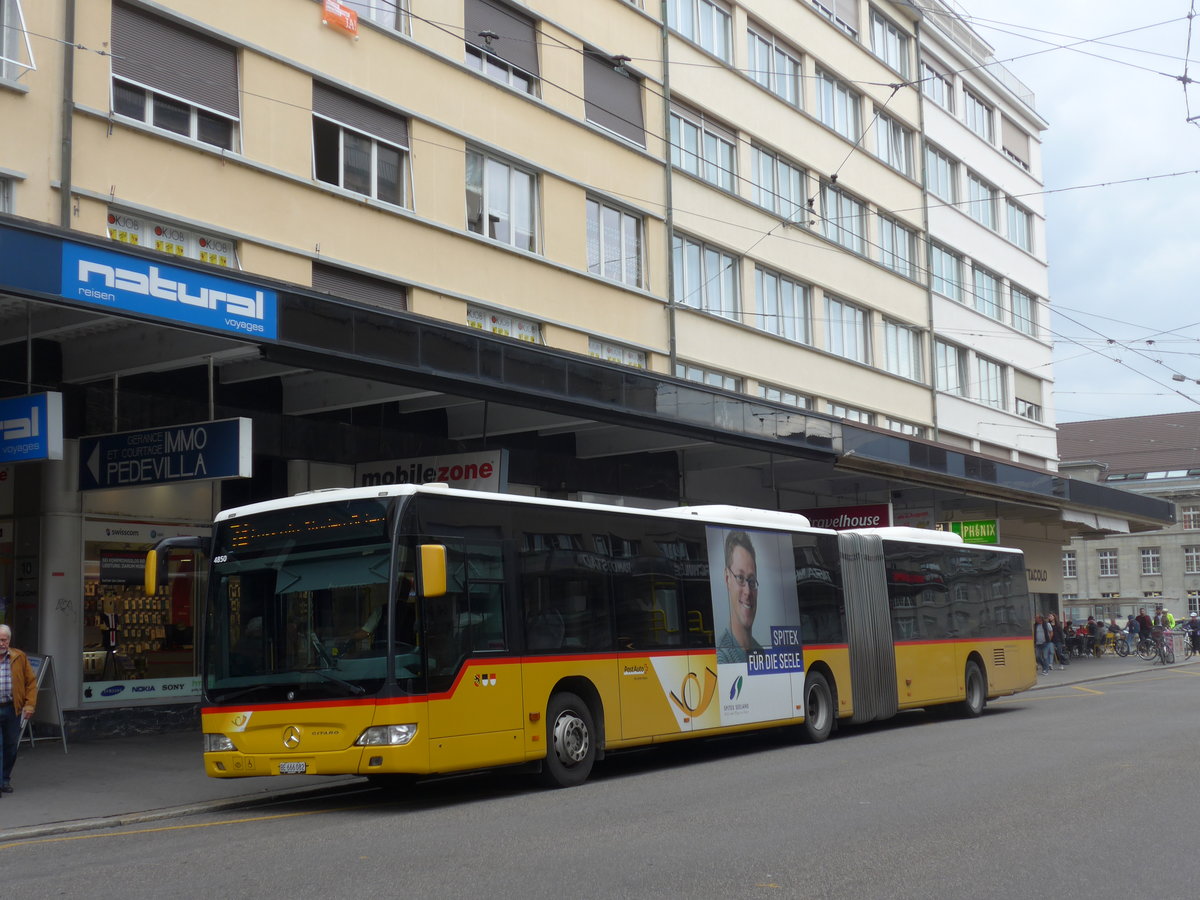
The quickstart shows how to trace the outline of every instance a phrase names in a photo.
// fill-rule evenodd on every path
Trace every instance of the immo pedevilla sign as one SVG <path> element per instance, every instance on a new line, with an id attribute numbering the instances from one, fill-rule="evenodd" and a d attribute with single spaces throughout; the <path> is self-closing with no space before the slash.
<path id="1" fill-rule="evenodd" d="M 80 440 L 79 489 L 88 490 L 243 477 L 252 475 L 251 442 L 251 419 L 242 417 L 231 419 L 84 438 Z"/>

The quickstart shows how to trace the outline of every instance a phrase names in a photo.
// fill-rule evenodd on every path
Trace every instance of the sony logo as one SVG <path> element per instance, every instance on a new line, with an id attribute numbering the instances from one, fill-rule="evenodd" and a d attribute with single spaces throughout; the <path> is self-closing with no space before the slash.
<path id="1" fill-rule="evenodd" d="M 93 276 L 99 276 L 107 288 L 117 289 L 158 299 L 213 310 L 223 306 L 226 313 L 262 320 L 264 316 L 264 292 L 256 290 L 253 297 L 206 287 L 191 290 L 184 281 L 171 280 L 163 277 L 158 267 L 151 265 L 146 272 L 106 265 L 98 262 L 80 259 L 78 263 L 78 281 L 86 286 Z"/>
<path id="2" fill-rule="evenodd" d="M 28 416 L 9 419 L 0 421 L 0 439 L 7 440 L 25 439 L 39 436 L 40 432 L 39 417 L 39 408 L 35 406 L 30 409 Z"/>

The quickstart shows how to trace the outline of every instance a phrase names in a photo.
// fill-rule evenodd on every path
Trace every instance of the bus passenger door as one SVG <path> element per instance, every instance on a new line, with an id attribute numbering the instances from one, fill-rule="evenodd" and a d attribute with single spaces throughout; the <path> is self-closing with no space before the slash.
<path id="1" fill-rule="evenodd" d="M 507 655 L 508 643 L 505 616 L 505 586 L 501 575 L 499 542 L 447 544 L 450 561 L 447 595 L 424 601 L 429 679 L 429 741 L 431 766 L 437 771 L 453 771 L 522 761 L 523 757 L 523 700 L 522 671 L 518 660 Z"/>

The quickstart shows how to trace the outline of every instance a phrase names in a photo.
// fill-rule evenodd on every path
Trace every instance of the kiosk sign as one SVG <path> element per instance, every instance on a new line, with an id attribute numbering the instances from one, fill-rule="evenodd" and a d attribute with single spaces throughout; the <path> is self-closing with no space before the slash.
<path id="1" fill-rule="evenodd" d="M 251 446 L 251 419 L 243 417 L 231 419 L 80 439 L 79 489 L 86 490 L 152 485 L 189 481 L 249 477 L 252 473 Z"/>

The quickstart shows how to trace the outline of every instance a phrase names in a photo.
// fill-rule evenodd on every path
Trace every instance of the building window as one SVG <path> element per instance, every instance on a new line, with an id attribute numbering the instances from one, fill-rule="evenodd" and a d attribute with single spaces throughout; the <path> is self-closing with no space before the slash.
<path id="1" fill-rule="evenodd" d="M 586 201 L 587 219 L 587 247 L 589 272 L 596 275 L 634 287 L 642 286 L 642 218 L 617 207 L 590 198 Z"/>
<path id="2" fill-rule="evenodd" d="M 869 315 L 865 309 L 841 300 L 826 296 L 825 301 L 826 324 L 825 335 L 825 349 L 831 353 L 861 363 L 870 363 L 869 322 Z"/>
<path id="3" fill-rule="evenodd" d="M 1062 554 L 1062 576 L 1065 578 L 1073 578 L 1077 577 L 1077 560 L 1076 551 L 1064 551 Z"/>
<path id="4" fill-rule="evenodd" d="M 937 339 L 935 343 L 935 386 L 937 390 L 958 396 L 966 396 L 966 385 L 967 357 L 965 348 L 959 347 Z"/>
<path id="5" fill-rule="evenodd" d="M 1200 506 L 1194 505 L 1186 505 L 1179 508 L 1180 512 L 1183 528 L 1188 529 L 1200 529 Z"/>
<path id="6" fill-rule="evenodd" d="M 859 23 L 858 8 L 858 0 L 811 0 L 813 7 L 822 15 L 829 19 L 837 27 L 857 40 Z"/>
<path id="7" fill-rule="evenodd" d="M 405 205 L 409 137 L 407 119 L 376 105 L 314 81 L 312 89 L 314 173 L 318 180 L 395 205 Z"/>
<path id="8" fill-rule="evenodd" d="M 27 70 L 34 68 L 34 60 L 29 36 L 25 28 L 23 11 L 20 0 L 0 0 L 0 80 L 16 80 Z"/>
<path id="9" fill-rule="evenodd" d="M 1189 616 L 1193 613 L 1200 613 L 1200 590 L 1187 590 L 1186 595 L 1188 606 L 1188 612 Z"/>
<path id="10" fill-rule="evenodd" d="M 647 361 L 645 352 L 595 338 L 589 338 L 588 347 L 589 356 L 615 363 L 641 369 L 646 369 Z"/>
<path id="11" fill-rule="evenodd" d="M 1013 327 L 1026 334 L 1033 336 L 1037 336 L 1036 305 L 1034 297 L 1021 289 L 1014 286 L 1010 286 Z"/>
<path id="12" fill-rule="evenodd" d="M 1006 200 L 1007 212 L 1007 236 L 1010 241 L 1022 249 L 1032 252 L 1032 214 L 1010 198 Z"/>
<path id="13" fill-rule="evenodd" d="M 737 259 L 720 249 L 677 234 L 673 240 L 674 301 L 679 304 L 736 320 L 740 310 Z"/>
<path id="14" fill-rule="evenodd" d="M 755 273 L 756 307 L 759 327 L 764 331 L 804 344 L 810 344 L 808 288 L 803 285 L 772 271 L 757 266 Z"/>
<path id="15" fill-rule="evenodd" d="M 677 363 L 675 373 L 677 377 L 693 382 L 724 389 L 728 391 L 741 393 L 742 388 L 742 382 L 740 378 L 729 374 L 723 373 L 684 363 Z"/>
<path id="16" fill-rule="evenodd" d="M 134 8 L 115 3 L 112 8 L 112 110 L 116 114 L 147 123 L 156 128 L 231 151 L 239 118 L 238 63 L 235 48 Z"/>
<path id="17" fill-rule="evenodd" d="M 933 291 L 958 302 L 962 302 L 962 258 L 957 254 L 937 244 L 931 244 L 931 284 Z"/>
<path id="18" fill-rule="evenodd" d="M 1141 570 L 1141 575 L 1161 575 L 1160 553 L 1160 549 L 1156 547 L 1140 548 Z"/>
<path id="19" fill-rule="evenodd" d="M 748 57 L 748 74 L 753 80 L 791 105 L 799 107 L 802 103 L 802 93 L 801 89 L 802 67 L 800 54 L 783 44 L 771 33 L 751 26 L 747 31 Z"/>
<path id="20" fill-rule="evenodd" d="M 316 290 L 342 298 L 352 299 L 375 306 L 400 311 L 408 310 L 407 289 L 404 285 L 366 275 L 360 272 L 313 262 L 311 285 Z"/>
<path id="21" fill-rule="evenodd" d="M 137 216 L 110 208 L 107 214 L 107 230 L 110 240 L 151 249 L 179 257 L 197 260 L 212 265 L 230 268 L 239 268 L 236 242 L 225 237 L 181 227 L 170 223 Z"/>
<path id="22" fill-rule="evenodd" d="M 974 308 L 979 312 L 997 321 L 1001 321 L 1003 309 L 1000 300 L 1000 283 L 997 276 L 978 266 L 972 266 L 972 272 L 974 299 Z"/>
<path id="23" fill-rule="evenodd" d="M 1143 591 L 1142 597 L 1148 599 L 1157 599 L 1163 597 L 1162 591 L 1153 590 L 1151 591 Z M 1117 597 L 1120 595 L 1115 593 L 1110 595 L 1102 595 L 1102 597 L 1106 596 Z"/>
<path id="24" fill-rule="evenodd" d="M 994 408 L 1003 410 L 1007 407 L 1006 399 L 1005 368 L 1002 364 L 979 355 L 976 360 L 977 366 L 977 399 L 981 402 Z"/>
<path id="25" fill-rule="evenodd" d="M 887 417 L 885 419 L 885 426 L 891 431 L 902 434 L 906 436 L 915 437 L 923 439 L 927 437 L 927 428 L 924 426 Z"/>
<path id="26" fill-rule="evenodd" d="M 728 191 L 732 191 L 734 187 L 736 138 L 733 132 L 720 126 L 698 113 L 692 113 L 672 104 L 670 117 L 671 161 L 674 166 Z"/>
<path id="27" fill-rule="evenodd" d="M 1183 546 L 1184 562 L 1184 570 L 1185 574 L 1200 574 L 1200 546 L 1195 545 Z"/>
<path id="28" fill-rule="evenodd" d="M 874 425 L 875 421 L 875 417 L 873 413 L 864 410 L 830 402 L 829 407 L 830 415 L 850 421 L 870 425 Z"/>
<path id="29" fill-rule="evenodd" d="M 909 36 L 896 25 L 872 9 L 871 14 L 871 34 L 872 52 L 894 70 L 907 77 L 909 73 Z"/>
<path id="30" fill-rule="evenodd" d="M 956 204 L 958 200 L 957 184 L 959 163 L 935 147 L 927 144 L 925 153 L 927 186 L 930 193 L 947 204 Z"/>
<path id="31" fill-rule="evenodd" d="M 880 262 L 890 270 L 910 278 L 916 278 L 916 232 L 882 213 L 878 217 Z"/>
<path id="32" fill-rule="evenodd" d="M 466 155 L 467 171 L 466 195 L 468 230 L 520 249 L 531 251 L 537 251 L 536 229 L 537 179 L 535 174 L 473 150 L 468 150 Z"/>
<path id="33" fill-rule="evenodd" d="M 803 223 L 806 212 L 806 174 L 803 169 L 763 148 L 753 147 L 752 152 L 752 198 L 755 203 L 771 211 L 785 221 L 795 224 Z"/>
<path id="34" fill-rule="evenodd" d="M 682 35 L 698 44 L 706 50 L 726 62 L 731 62 L 731 14 L 728 8 L 712 0 L 668 0 L 667 6 L 668 24 Z"/>
<path id="35" fill-rule="evenodd" d="M 1099 575 L 1102 577 L 1115 577 L 1119 575 L 1118 562 L 1118 554 L 1116 550 L 1111 549 L 1097 550 L 1097 556 L 1099 567 Z"/>
<path id="36" fill-rule="evenodd" d="M 756 395 L 765 400 L 801 409 L 811 409 L 811 399 L 794 391 L 759 383 Z"/>
<path id="37" fill-rule="evenodd" d="M 878 157 L 886 164 L 908 176 L 912 176 L 912 131 L 882 112 L 877 111 L 876 128 Z"/>
<path id="38" fill-rule="evenodd" d="M 586 50 L 584 54 L 584 76 L 585 114 L 588 121 L 622 136 L 640 146 L 645 146 L 645 134 L 642 103 L 642 86 L 640 80 L 632 76 L 622 63 L 594 50 Z"/>
<path id="39" fill-rule="evenodd" d="M 818 104 L 817 117 L 821 122 L 852 142 L 857 142 L 861 134 L 861 99 L 859 94 L 830 74 L 818 70 L 817 74 L 818 92 Z"/>
<path id="40" fill-rule="evenodd" d="M 0 177 L 0 213 L 12 213 L 15 211 L 14 193 L 14 183 L 13 179 L 5 177 Z"/>
<path id="41" fill-rule="evenodd" d="M 964 88 L 964 113 L 965 121 L 969 129 L 989 143 L 994 143 L 993 116 L 992 107 L 968 88 Z"/>
<path id="42" fill-rule="evenodd" d="M 865 244 L 865 207 L 862 202 L 830 184 L 825 182 L 821 189 L 822 205 L 823 209 L 822 230 L 825 237 L 857 253 L 863 253 Z"/>
<path id="43" fill-rule="evenodd" d="M 392 30 L 407 34 L 410 30 L 407 6 L 409 0 L 341 0 L 342 5 L 355 10 L 360 20 L 366 20 Z"/>
<path id="44" fill-rule="evenodd" d="M 520 341 L 542 344 L 540 324 L 506 314 L 489 311 L 478 307 L 468 306 L 466 323 L 469 327 L 506 337 L 513 337 Z"/>
<path id="45" fill-rule="evenodd" d="M 1022 399 L 1018 397 L 1015 401 L 1015 410 L 1018 415 L 1036 422 L 1042 422 L 1042 407 L 1038 404 L 1032 401 Z"/>
<path id="46" fill-rule="evenodd" d="M 536 94 L 539 74 L 537 30 L 534 20 L 513 8 L 496 0 L 464 0 L 465 26 L 464 32 L 466 63 L 492 80 L 509 86 L 523 93 Z"/>
<path id="47" fill-rule="evenodd" d="M 919 330 L 885 319 L 884 324 L 885 354 L 885 369 L 892 374 L 918 381 L 922 380 L 922 336 Z"/>
<path id="48" fill-rule="evenodd" d="M 989 229 L 996 230 L 996 206 L 997 192 L 995 188 L 983 180 L 973 172 L 968 171 L 967 178 L 968 193 L 967 198 L 967 211 L 969 216 Z"/>
<path id="49" fill-rule="evenodd" d="M 950 113 L 954 113 L 954 95 L 953 80 L 947 69 L 938 64 L 928 60 L 922 60 L 920 67 L 922 91 L 927 98 Z"/>
<path id="50" fill-rule="evenodd" d="M 1002 149 L 1006 156 L 1026 171 L 1030 171 L 1030 136 L 1005 116 L 1001 116 L 1001 137 Z"/>

